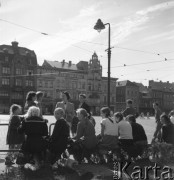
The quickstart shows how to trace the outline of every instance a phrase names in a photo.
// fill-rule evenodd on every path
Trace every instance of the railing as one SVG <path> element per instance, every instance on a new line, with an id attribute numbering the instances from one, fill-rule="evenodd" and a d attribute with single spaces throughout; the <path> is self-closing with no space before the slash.
<path id="1" fill-rule="evenodd" d="M 0 130 L 0 152 L 18 152 L 21 150 L 19 149 L 7 149 L 8 147 L 8 145 L 6 145 L 6 139 L 8 127 L 9 124 L 7 123 L 0 123 L 0 128 L 2 128 L 3 125 L 3 129 L 1 129 Z M 54 124 L 56 123 L 51 123 L 49 126 L 48 130 L 50 131 L 48 131 L 49 135 L 50 136 L 52 132 L 52 126 L 56 125 Z M 5 126 L 7 127 L 4 127 Z M 2 148 L 3 147 L 5 148 Z"/>

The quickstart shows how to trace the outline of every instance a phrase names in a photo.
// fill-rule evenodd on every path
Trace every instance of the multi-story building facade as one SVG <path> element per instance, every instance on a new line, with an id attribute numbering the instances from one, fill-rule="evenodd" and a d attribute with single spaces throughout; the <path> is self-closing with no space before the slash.
<path id="1" fill-rule="evenodd" d="M 153 100 L 153 102 L 158 102 L 160 107 L 161 107 L 162 111 L 163 111 L 167 113 L 173 109 L 174 109 L 174 84 L 172 83 L 167 82 L 169 81 L 165 82 L 161 82 L 163 81 L 157 82 L 152 80 L 150 81 L 149 82 L 149 92 Z"/>
<path id="2" fill-rule="evenodd" d="M 126 81 L 118 81 L 116 84 L 116 111 L 121 111 L 125 109 L 126 107 L 126 100 L 130 99 L 133 100 L 133 106 L 137 111 L 138 113 L 139 111 L 139 85 L 138 87 L 135 83 L 128 80 L 124 80 Z"/>
<path id="3" fill-rule="evenodd" d="M 96 53 L 95 52 L 89 62 L 83 61 L 79 61 L 81 62 L 74 64 L 70 61 L 66 63 L 64 59 L 62 62 L 56 61 L 47 61 L 45 60 L 42 66 L 38 66 L 38 74 L 37 80 L 38 84 L 37 89 L 41 91 L 45 92 L 44 103 L 43 104 L 45 111 L 49 109 L 54 109 L 56 102 L 61 100 L 59 91 L 68 91 L 71 95 L 71 101 L 75 104 L 75 108 L 78 108 L 79 103 L 78 99 L 80 93 L 85 93 L 87 96 L 87 101 L 91 108 L 92 113 L 99 114 L 100 108 L 107 105 L 107 90 L 106 86 L 107 82 L 107 78 L 102 77 L 102 67 Z M 115 92 L 116 78 L 111 78 L 111 107 L 114 112 L 115 102 Z M 51 86 L 47 86 L 51 83 Z"/>
<path id="4" fill-rule="evenodd" d="M 14 41 L 11 45 L 0 45 L 0 111 L 1 113 L 5 113 L 9 112 L 9 107 L 13 104 L 15 103 L 21 105 L 23 108 L 24 106 L 27 92 L 31 90 L 36 90 L 37 84 L 36 80 L 36 76 L 33 75 L 37 73 L 37 58 L 35 52 L 26 48 L 18 46 L 18 42 Z"/>

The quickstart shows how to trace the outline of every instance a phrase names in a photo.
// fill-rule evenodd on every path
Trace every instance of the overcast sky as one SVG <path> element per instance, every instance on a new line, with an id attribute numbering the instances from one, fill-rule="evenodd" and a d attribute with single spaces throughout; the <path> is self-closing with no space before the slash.
<path id="1" fill-rule="evenodd" d="M 73 64 L 79 62 L 80 60 L 89 61 L 94 51 L 98 54 L 103 70 L 103 76 L 107 76 L 107 52 L 105 52 L 108 46 L 108 27 L 99 33 L 93 28 L 99 17 L 105 23 L 110 23 L 111 27 L 111 44 L 112 48 L 111 63 L 111 76 L 123 80 L 128 79 L 132 81 L 141 82 L 147 85 L 148 80 L 152 79 L 156 81 L 160 80 L 174 82 L 173 74 L 174 70 L 174 0 L 0 0 L 0 44 L 4 44 L 11 45 L 11 42 L 15 40 L 19 42 L 19 46 L 28 48 L 35 51 L 39 65 L 43 64 L 44 59 L 54 61 L 71 60 Z M 41 34 L 46 33 L 47 35 Z"/>

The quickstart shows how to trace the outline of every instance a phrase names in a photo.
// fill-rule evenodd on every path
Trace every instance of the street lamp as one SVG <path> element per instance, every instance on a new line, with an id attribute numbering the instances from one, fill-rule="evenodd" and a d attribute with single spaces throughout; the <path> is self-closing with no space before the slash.
<path id="1" fill-rule="evenodd" d="M 110 27 L 110 23 L 102 24 L 104 23 L 100 20 L 102 19 L 98 19 L 98 20 L 95 26 L 94 25 L 94 29 L 98 31 L 99 32 L 104 29 L 105 29 L 105 25 L 108 25 L 109 26 L 108 33 L 108 49 L 106 50 L 108 54 L 108 107 L 110 107 L 110 66 L 111 54 L 110 39 L 110 30 L 111 32 Z"/>

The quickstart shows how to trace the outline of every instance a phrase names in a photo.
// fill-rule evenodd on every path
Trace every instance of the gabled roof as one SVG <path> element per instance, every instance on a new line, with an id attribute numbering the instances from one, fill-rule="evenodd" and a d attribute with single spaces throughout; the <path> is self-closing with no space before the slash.
<path id="1" fill-rule="evenodd" d="M 44 62 L 42 66 L 50 67 L 54 68 L 65 69 L 74 70 L 78 70 L 76 64 L 69 63 L 64 61 L 60 62 L 58 61 L 54 61 L 44 60 Z"/>
<path id="2" fill-rule="evenodd" d="M 117 81 L 116 83 L 116 87 L 125 86 L 129 86 L 140 87 L 135 84 L 135 83 L 128 80 L 123 80 L 125 81 Z"/>

